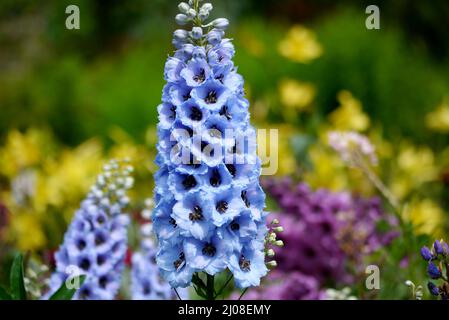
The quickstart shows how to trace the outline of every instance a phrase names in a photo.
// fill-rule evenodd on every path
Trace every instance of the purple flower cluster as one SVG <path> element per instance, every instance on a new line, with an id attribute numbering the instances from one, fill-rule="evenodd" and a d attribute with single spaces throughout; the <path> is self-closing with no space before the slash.
<path id="1" fill-rule="evenodd" d="M 436 240 L 433 245 L 431 249 L 425 246 L 421 248 L 421 255 L 424 260 L 428 262 L 427 271 L 428 276 L 435 281 L 442 282 L 438 285 L 431 281 L 428 282 L 427 286 L 430 293 L 435 296 L 439 296 L 443 300 L 449 300 L 449 282 L 448 278 L 449 274 L 449 263 L 448 259 L 449 252 L 449 248 L 448 244 L 444 241 Z"/>
<path id="2" fill-rule="evenodd" d="M 280 234 L 280 239 L 284 241 L 285 246 L 276 251 L 276 259 L 279 266 L 278 270 L 284 272 L 291 272 L 298 271 L 317 279 L 321 285 L 330 280 L 334 280 L 340 283 L 348 283 L 352 281 L 354 271 L 359 272 L 360 261 L 364 255 L 371 253 L 380 247 L 389 243 L 398 233 L 391 231 L 382 234 L 378 229 L 379 225 L 382 221 L 388 225 L 395 225 L 397 221 L 386 216 L 382 211 L 380 199 L 376 198 L 368 199 L 354 196 L 346 192 L 333 192 L 323 189 L 312 191 L 306 183 L 295 184 L 289 179 L 281 180 L 264 180 L 265 188 L 278 204 L 281 210 L 277 216 L 284 228 L 284 232 Z M 348 268 L 348 263 L 357 270 L 350 272 Z"/>

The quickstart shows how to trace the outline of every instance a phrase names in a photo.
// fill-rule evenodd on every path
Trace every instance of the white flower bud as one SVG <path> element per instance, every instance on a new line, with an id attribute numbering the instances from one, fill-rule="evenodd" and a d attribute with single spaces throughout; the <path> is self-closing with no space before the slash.
<path id="1" fill-rule="evenodd" d="M 209 16 L 209 12 L 201 9 L 198 14 L 199 19 L 203 21 L 207 19 Z"/>
<path id="2" fill-rule="evenodd" d="M 283 232 L 284 230 L 285 229 L 281 226 L 279 226 L 272 229 L 276 232 Z"/>
<path id="3" fill-rule="evenodd" d="M 213 7 L 211 3 L 206 3 L 202 5 L 200 9 L 200 11 L 205 11 L 209 13 L 211 10 L 212 12 Z"/>
<path id="4" fill-rule="evenodd" d="M 274 261 L 270 261 L 266 263 L 267 267 L 271 268 L 275 268 L 277 266 L 277 262 L 273 260 Z"/>
<path id="5" fill-rule="evenodd" d="M 218 18 L 212 22 L 212 25 L 216 28 L 223 30 L 227 28 L 229 26 L 229 22 L 228 19 L 224 18 Z"/>
<path id="6" fill-rule="evenodd" d="M 190 20 L 190 19 L 187 15 L 183 14 L 177 14 L 175 18 L 177 24 L 182 25 L 183 25 L 187 24 Z"/>
<path id="7" fill-rule="evenodd" d="M 284 244 L 282 240 L 278 240 L 274 242 L 274 245 L 281 247 L 285 246 L 284 245 Z"/>
<path id="8" fill-rule="evenodd" d="M 273 257 L 275 254 L 274 250 L 270 248 L 270 249 L 267 250 L 267 254 L 265 254 L 269 257 Z"/>
<path id="9" fill-rule="evenodd" d="M 279 224 L 279 220 L 275 218 L 275 219 L 272 220 L 271 224 L 276 225 L 274 224 Z"/>
<path id="10" fill-rule="evenodd" d="M 174 31 L 173 36 L 175 39 L 180 40 L 185 40 L 187 38 L 188 34 L 188 32 L 186 30 L 178 29 Z"/>
<path id="11" fill-rule="evenodd" d="M 197 12 L 193 9 L 189 9 L 187 13 L 188 17 L 192 18 L 196 17 Z"/>
<path id="12" fill-rule="evenodd" d="M 183 2 L 181 2 L 178 6 L 179 11 L 182 13 L 186 14 L 190 8 L 190 7 L 187 3 Z"/>
<path id="13" fill-rule="evenodd" d="M 197 40 L 201 38 L 203 34 L 203 31 L 201 27 L 193 27 L 192 30 L 191 34 L 192 38 Z"/>

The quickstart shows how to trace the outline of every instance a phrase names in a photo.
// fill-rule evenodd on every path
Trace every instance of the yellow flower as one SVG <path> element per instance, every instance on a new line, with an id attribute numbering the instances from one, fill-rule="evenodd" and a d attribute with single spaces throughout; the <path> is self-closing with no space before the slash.
<path id="1" fill-rule="evenodd" d="M 449 133 L 449 99 L 445 100 L 434 111 L 427 114 L 426 119 L 426 124 L 428 128 L 437 132 L 444 133 Z"/>
<path id="2" fill-rule="evenodd" d="M 310 30 L 304 27 L 299 25 L 294 25 L 289 31 L 284 39 L 279 42 L 278 49 L 280 54 L 285 57 L 295 62 L 307 63 L 317 58 L 322 55 L 323 50 L 321 46 L 318 42 L 314 33 Z"/>
<path id="3" fill-rule="evenodd" d="M 316 90 L 313 84 L 304 82 L 300 82 L 292 79 L 285 79 L 280 82 L 279 89 L 280 99 L 282 104 L 288 108 L 302 110 L 309 106 L 313 100 L 315 96 Z"/>
<path id="4" fill-rule="evenodd" d="M 259 40 L 257 36 L 258 35 L 253 34 L 253 32 L 246 28 L 245 28 L 240 32 L 238 37 L 240 40 L 241 45 L 252 55 L 256 57 L 262 57 L 265 52 L 265 47 L 264 43 Z"/>
<path id="5" fill-rule="evenodd" d="M 294 132 L 294 128 L 287 125 L 281 125 L 278 127 L 271 128 L 272 129 L 276 129 L 278 133 L 277 139 L 274 139 L 270 134 L 270 128 L 268 128 L 265 133 L 258 129 L 257 142 L 257 146 L 258 154 L 262 162 L 262 168 L 267 168 L 266 172 L 271 172 L 270 168 L 277 168 L 275 175 L 291 175 L 297 171 L 296 161 L 290 146 L 290 139 Z M 262 174 L 266 171 L 263 169 Z"/>
<path id="6" fill-rule="evenodd" d="M 445 214 L 441 207 L 430 199 L 425 199 L 423 200 L 414 200 L 405 207 L 403 214 L 404 219 L 411 222 L 414 225 L 416 234 L 426 234 L 430 235 L 434 237 L 438 237 L 442 235 L 442 229 L 444 226 L 445 220 Z"/>
<path id="7" fill-rule="evenodd" d="M 334 128 L 338 130 L 347 131 L 353 130 L 356 131 L 365 131 L 370 125 L 370 120 L 368 116 L 363 112 L 362 106 L 360 101 L 353 97 L 353 95 L 348 91 L 340 91 L 337 96 L 340 106 L 329 115 L 329 119 Z"/>
<path id="8" fill-rule="evenodd" d="M 16 245 L 19 250 L 23 251 L 34 250 L 42 248 L 46 244 L 46 240 L 39 218 L 35 215 L 31 213 L 21 213 L 19 214 L 12 214 L 11 219 L 9 233 L 8 232 L 9 237 L 15 240 Z"/>
<path id="9" fill-rule="evenodd" d="M 400 146 L 395 165 L 396 165 L 395 172 L 390 188 L 395 195 L 400 199 L 405 198 L 411 191 L 420 187 L 425 183 L 433 181 L 438 178 L 438 169 L 435 163 L 434 155 L 431 149 L 427 147 L 417 147 L 407 143 Z"/>

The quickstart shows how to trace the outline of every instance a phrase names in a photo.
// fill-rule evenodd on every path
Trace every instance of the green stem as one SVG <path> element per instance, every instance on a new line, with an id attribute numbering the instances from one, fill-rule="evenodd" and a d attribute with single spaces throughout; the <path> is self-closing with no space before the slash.
<path id="1" fill-rule="evenodd" d="M 215 296 L 214 279 L 215 281 L 214 276 L 207 274 L 206 296 L 207 300 L 215 300 Z"/>

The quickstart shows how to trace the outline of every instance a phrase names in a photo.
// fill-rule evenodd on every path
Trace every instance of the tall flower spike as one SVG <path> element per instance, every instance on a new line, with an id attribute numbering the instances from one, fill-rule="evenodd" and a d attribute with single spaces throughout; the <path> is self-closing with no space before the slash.
<path id="1" fill-rule="evenodd" d="M 77 275 L 87 275 L 84 283 L 75 294 L 74 299 L 112 300 L 119 290 L 127 247 L 127 227 L 130 219 L 123 212 L 130 201 L 126 194 L 128 189 L 132 187 L 133 181 L 130 175 L 133 170 L 127 161 L 112 160 L 103 167 L 103 172 L 98 176 L 96 182 L 76 213 L 64 237 L 64 241 L 55 255 L 56 263 L 56 270 L 50 281 L 50 293 L 55 292 L 63 282 L 72 278 Z"/>
<path id="2" fill-rule="evenodd" d="M 194 279 L 196 287 L 207 289 L 197 272 L 208 273 L 208 284 L 215 274 L 228 269 L 233 273 L 236 285 L 241 288 L 259 285 L 261 279 L 268 271 L 265 260 L 264 243 L 266 232 L 265 195 L 259 184 L 260 161 L 256 154 L 255 131 L 249 122 L 248 101 L 244 98 L 243 79 L 237 72 L 232 60 L 235 51 L 231 40 L 224 38 L 224 31 L 229 23 L 227 19 L 221 18 L 206 23 L 213 6 L 208 3 L 200 4 L 200 0 L 193 0 L 179 5 L 180 13 L 175 19 L 179 24 L 193 26 L 188 30 L 179 29 L 174 32 L 173 43 L 177 50 L 173 57 L 169 57 L 165 66 L 165 79 L 167 83 L 162 92 L 162 104 L 158 107 L 159 117 L 158 131 L 159 141 L 157 145 L 158 153 L 156 160 L 159 169 L 155 176 L 155 209 L 153 215 L 153 226 L 159 242 L 157 261 L 163 275 L 173 287 L 188 287 Z"/>
<path id="3" fill-rule="evenodd" d="M 135 252 L 132 257 L 131 288 L 132 300 L 164 300 L 177 299 L 176 294 L 169 284 L 161 279 L 160 273 L 155 261 L 157 250 L 152 237 L 152 225 L 149 220 L 153 206 L 153 202 L 151 199 L 147 199 L 145 203 L 145 208 L 142 212 L 142 218 L 144 222 L 141 227 L 141 245 L 140 252 Z M 184 299 L 188 298 L 188 291 L 185 289 L 178 290 L 178 294 Z"/>

